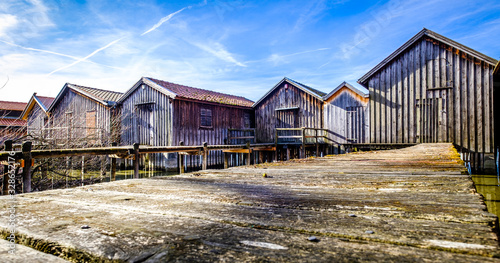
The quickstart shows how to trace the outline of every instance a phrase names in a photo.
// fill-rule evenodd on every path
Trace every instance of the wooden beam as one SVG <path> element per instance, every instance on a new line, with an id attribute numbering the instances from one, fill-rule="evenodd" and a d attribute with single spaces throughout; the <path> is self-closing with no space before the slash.
<path id="1" fill-rule="evenodd" d="M 179 173 L 182 174 L 185 172 L 184 161 L 185 158 L 183 153 L 179 152 L 178 155 L 178 159 L 179 163 L 178 165 L 179 169 Z M 179 144 L 180 146 L 184 146 L 184 142 L 182 141 L 180 141 Z"/>
<path id="2" fill-rule="evenodd" d="M 117 162 L 116 158 L 111 158 L 111 170 L 110 181 L 115 181 L 116 179 L 116 168 Z M 112 144 L 113 147 L 116 147 L 118 143 L 114 142 Z"/>
<path id="3" fill-rule="evenodd" d="M 8 195 L 8 189 L 9 183 L 8 183 L 10 172 L 9 174 L 9 169 L 8 162 L 7 162 L 3 169 L 4 176 L 3 177 L 3 184 L 2 191 L 3 195 Z M 4 143 L 4 151 L 8 152 L 12 151 L 12 147 L 13 145 L 12 140 L 6 140 Z"/>
<path id="4" fill-rule="evenodd" d="M 32 160 L 31 153 L 32 147 L 32 143 L 30 142 L 24 142 L 22 145 L 22 149 L 24 165 L 23 170 L 23 193 L 27 193 L 31 192 L 31 176 Z"/>
<path id="5" fill-rule="evenodd" d="M 254 150 L 250 149 L 230 149 L 228 150 L 222 150 L 222 152 L 227 153 L 250 153 Z"/>
<path id="6" fill-rule="evenodd" d="M 134 154 L 134 158 L 133 162 L 134 170 L 134 178 L 138 179 L 139 177 L 139 156 L 140 158 L 139 151 L 139 143 L 135 143 L 133 144 Z"/>
<path id="7" fill-rule="evenodd" d="M 204 142 L 203 145 L 203 155 L 202 170 L 206 170 L 208 166 L 208 146 L 207 142 Z"/>

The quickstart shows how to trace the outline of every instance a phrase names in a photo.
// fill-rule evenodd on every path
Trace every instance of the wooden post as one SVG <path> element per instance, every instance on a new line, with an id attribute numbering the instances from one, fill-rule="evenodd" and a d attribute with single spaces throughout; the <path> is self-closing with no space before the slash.
<path id="1" fill-rule="evenodd" d="M 275 129 L 275 150 L 276 148 L 275 153 L 274 160 L 277 161 L 278 161 L 278 131 L 279 130 Z"/>
<path id="2" fill-rule="evenodd" d="M 22 145 L 22 151 L 24 164 L 23 171 L 23 193 L 27 193 L 31 192 L 31 175 L 32 161 L 31 154 L 32 146 L 32 142 L 24 142 Z"/>
<path id="3" fill-rule="evenodd" d="M 208 146 L 207 142 L 204 142 L 203 145 L 203 157 L 202 170 L 206 170 L 208 165 Z"/>
<path id="4" fill-rule="evenodd" d="M 230 153 L 223 152 L 224 158 L 224 169 L 227 169 L 229 165 L 228 166 L 229 161 L 229 157 Z"/>
<path id="5" fill-rule="evenodd" d="M 305 141 L 305 128 L 302 128 L 302 143 L 301 154 L 300 152 L 301 157 L 299 158 L 305 158 L 306 156 Z"/>
<path id="6" fill-rule="evenodd" d="M 290 146 L 289 145 L 285 145 L 286 147 L 286 161 L 290 160 Z"/>
<path id="7" fill-rule="evenodd" d="M 139 156 L 140 158 L 139 151 L 139 143 L 135 143 L 133 144 L 134 154 L 134 159 L 133 163 L 134 169 L 134 178 L 137 179 L 139 178 Z"/>
<path id="8" fill-rule="evenodd" d="M 81 169 L 81 185 L 84 186 L 84 175 L 85 169 L 84 171 L 85 163 L 85 156 L 82 156 Z"/>
<path id="9" fill-rule="evenodd" d="M 3 170 L 4 175 L 3 176 L 3 183 L 2 194 L 4 195 L 8 195 L 8 189 L 9 171 L 9 167 L 8 165 L 4 165 Z M 12 140 L 6 140 L 4 143 L 4 151 L 12 151 L 12 144 L 13 146 Z"/>
<path id="10" fill-rule="evenodd" d="M 317 157 L 321 156 L 319 155 L 319 151 L 318 136 L 318 131 L 319 130 L 315 129 L 315 133 L 316 149 L 316 157 Z"/>
<path id="11" fill-rule="evenodd" d="M 246 157 L 247 161 L 246 165 L 251 165 L 251 154 L 250 147 L 250 143 L 249 140 L 246 144 L 246 148 L 249 150 Z"/>
<path id="12" fill-rule="evenodd" d="M 179 174 L 181 174 L 185 173 L 184 160 L 185 159 L 183 154 L 179 154 L 178 152 L 178 159 L 179 165 L 178 163 L 179 170 Z M 180 141 L 179 144 L 180 146 L 184 146 L 184 142 L 182 141 Z"/>
<path id="13" fill-rule="evenodd" d="M 116 180 L 116 168 L 117 162 L 116 158 L 111 158 L 111 179 L 109 180 L 114 181 Z M 111 145 L 114 147 L 118 146 L 117 145 L 116 141 L 115 143 L 114 141 Z"/>

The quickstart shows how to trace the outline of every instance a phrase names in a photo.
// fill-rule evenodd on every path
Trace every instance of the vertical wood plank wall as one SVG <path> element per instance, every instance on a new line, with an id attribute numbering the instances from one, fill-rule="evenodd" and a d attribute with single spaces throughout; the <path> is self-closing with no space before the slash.
<path id="1" fill-rule="evenodd" d="M 494 132 L 493 89 L 492 65 L 488 63 L 477 59 L 445 44 L 424 36 L 406 51 L 367 80 L 370 94 L 370 139 L 372 143 L 401 143 L 452 142 L 469 151 L 484 153 L 492 153 L 494 145 L 493 132 Z"/>
<path id="2" fill-rule="evenodd" d="M 326 100 L 324 104 L 324 128 L 328 130 L 328 137 L 330 141 L 338 144 L 349 143 L 367 143 L 369 140 L 369 116 L 368 99 L 361 96 L 344 87 L 340 89 L 337 93 Z"/>
<path id="3" fill-rule="evenodd" d="M 172 124 L 173 104 L 168 96 L 144 84 L 143 84 L 122 102 L 120 109 L 121 113 L 121 136 L 120 145 L 131 145 L 136 142 L 144 145 L 165 146 L 172 145 Z M 168 168 L 168 154 L 157 153 L 149 155 L 149 160 L 156 166 Z M 175 163 L 175 159 L 171 162 Z"/>
<path id="4" fill-rule="evenodd" d="M 128 145 L 138 142 L 143 145 L 168 146 L 176 146 L 181 140 L 186 145 L 200 145 L 204 142 L 213 145 L 217 144 L 222 145 L 227 137 L 227 129 L 232 128 L 237 129 L 250 128 L 254 126 L 250 122 L 251 127 L 245 127 L 245 114 L 249 115 L 251 121 L 254 117 L 252 109 L 227 105 L 222 105 L 185 100 L 179 98 L 173 99 L 143 83 L 142 86 L 135 90 L 121 105 L 122 118 L 121 133 L 121 145 Z M 149 159 L 154 166 L 158 168 L 172 169 L 177 167 L 177 159 L 176 154 L 150 154 Z M 212 110 L 212 127 L 200 128 L 200 116 L 201 108 L 207 108 Z M 208 157 L 209 165 L 223 165 L 223 156 L 221 151 L 212 151 Z M 201 166 L 200 156 L 186 156 L 187 167 Z"/>
<path id="5" fill-rule="evenodd" d="M 47 116 L 38 103 L 35 103 L 33 107 L 33 108 L 28 115 L 27 122 L 27 134 L 36 137 L 40 137 L 42 134 L 42 127 L 43 129 L 45 124 L 43 119 Z"/>
<path id="6" fill-rule="evenodd" d="M 110 125 L 111 121 L 111 109 L 108 107 L 88 98 L 82 96 L 69 89 L 68 89 L 67 93 L 54 108 L 52 111 L 50 127 L 68 127 L 72 128 L 69 135 L 67 130 L 52 131 L 51 134 L 55 139 L 80 138 L 86 138 L 87 129 L 83 128 L 86 127 L 86 113 L 90 111 L 96 111 L 96 126 L 100 131 L 101 143 L 107 145 L 111 129 Z M 66 113 L 71 113 L 71 119 L 66 118 Z"/>
<path id="7" fill-rule="evenodd" d="M 279 122 L 288 123 L 294 122 L 297 127 L 322 128 L 323 102 L 317 98 L 305 92 L 286 82 L 284 82 L 278 87 L 254 108 L 255 112 L 256 137 L 258 142 L 265 143 L 274 142 L 275 128 L 281 126 Z M 298 107 L 298 121 L 290 119 L 294 117 L 285 111 L 276 111 L 276 109 L 292 108 L 293 107 Z M 288 89 L 285 89 L 285 85 L 288 85 Z"/>

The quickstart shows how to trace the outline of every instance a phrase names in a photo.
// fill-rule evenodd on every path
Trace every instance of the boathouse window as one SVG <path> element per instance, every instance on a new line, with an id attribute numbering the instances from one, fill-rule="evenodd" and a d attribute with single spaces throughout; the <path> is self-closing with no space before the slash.
<path id="1" fill-rule="evenodd" d="M 212 109 L 206 108 L 201 108 L 200 115 L 200 127 L 205 128 L 212 128 Z"/>

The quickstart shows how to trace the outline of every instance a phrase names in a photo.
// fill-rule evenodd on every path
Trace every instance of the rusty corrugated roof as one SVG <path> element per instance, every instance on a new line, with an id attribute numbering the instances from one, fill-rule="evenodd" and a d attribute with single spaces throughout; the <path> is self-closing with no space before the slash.
<path id="1" fill-rule="evenodd" d="M 3 110 L 22 111 L 23 111 L 27 104 L 26 102 L 20 102 L 4 101 L 0 101 L 0 109 Z"/>
<path id="2" fill-rule="evenodd" d="M 4 126 L 19 127 L 26 126 L 26 121 L 24 120 L 16 119 L 4 118 L 0 118 L 0 126 Z"/>
<path id="3" fill-rule="evenodd" d="M 196 100 L 224 104 L 229 105 L 233 105 L 245 107 L 251 107 L 254 102 L 243 97 L 221 93 L 213 91 L 196 88 L 187 86 L 159 80 L 152 78 L 147 78 L 151 81 L 164 88 L 169 90 L 174 93 L 179 97 Z"/>

